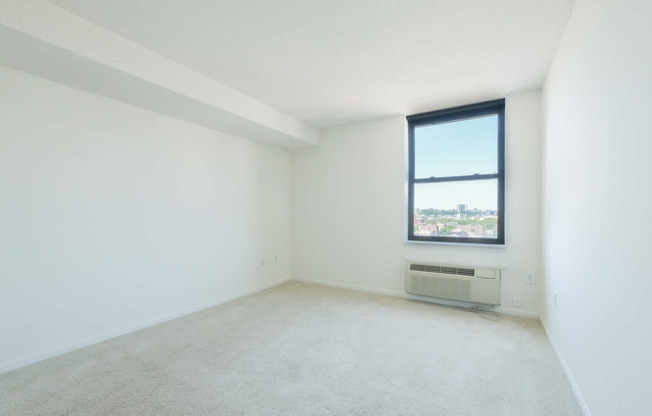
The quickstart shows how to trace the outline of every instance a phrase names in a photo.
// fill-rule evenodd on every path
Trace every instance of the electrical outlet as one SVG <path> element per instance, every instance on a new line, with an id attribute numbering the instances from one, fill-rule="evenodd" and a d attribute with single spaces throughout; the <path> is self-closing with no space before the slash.
<path id="1" fill-rule="evenodd" d="M 275 256 L 274 259 L 275 263 L 279 262 L 278 261 L 278 256 Z"/>
<path id="2" fill-rule="evenodd" d="M 525 276 L 525 282 L 528 284 L 534 284 L 535 282 L 535 273 L 530 271 L 531 272 L 527 272 Z"/>
<path id="3" fill-rule="evenodd" d="M 554 293 L 553 300 L 553 304 L 556 309 L 557 306 L 557 295 L 558 294 Z"/>
<path id="4" fill-rule="evenodd" d="M 520 296 L 513 296 L 513 306 L 516 307 L 521 307 L 521 300 Z"/>
<path id="5" fill-rule="evenodd" d="M 260 265 L 263 266 L 265 266 L 265 259 L 263 258 L 262 257 Z"/>

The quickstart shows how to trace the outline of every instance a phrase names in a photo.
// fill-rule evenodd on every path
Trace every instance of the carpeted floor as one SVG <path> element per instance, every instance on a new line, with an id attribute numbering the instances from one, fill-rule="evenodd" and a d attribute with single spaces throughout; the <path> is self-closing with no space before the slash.
<path id="1" fill-rule="evenodd" d="M 577 416 L 581 414 L 538 320 L 473 313 L 421 302 L 292 282 L 244 298 L 4 374 L 0 376 L 0 415 L 141 415 L 424 415 Z"/>

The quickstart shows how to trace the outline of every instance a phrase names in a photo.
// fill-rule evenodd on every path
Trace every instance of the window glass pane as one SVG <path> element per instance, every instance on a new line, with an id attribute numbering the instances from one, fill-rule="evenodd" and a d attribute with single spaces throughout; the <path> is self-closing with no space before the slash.
<path id="1" fill-rule="evenodd" d="M 497 193 L 498 179 L 485 180 L 414 184 L 414 235 L 419 236 L 497 238 Z"/>
<path id="2" fill-rule="evenodd" d="M 443 177 L 480 174 L 492 174 L 498 172 L 497 161 L 497 128 L 498 119 L 497 115 L 481 117 L 439 124 L 418 127 L 414 129 L 415 178 Z"/>

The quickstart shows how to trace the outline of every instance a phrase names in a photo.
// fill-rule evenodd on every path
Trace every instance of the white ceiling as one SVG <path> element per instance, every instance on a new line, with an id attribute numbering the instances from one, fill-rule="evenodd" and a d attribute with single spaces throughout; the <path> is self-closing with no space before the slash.
<path id="1" fill-rule="evenodd" d="M 236 0 L 48 0 L 54 5 L 191 70 L 304 123 L 321 128 L 346 123 L 398 114 L 410 114 L 506 96 L 511 93 L 540 87 L 576 0 Z"/>

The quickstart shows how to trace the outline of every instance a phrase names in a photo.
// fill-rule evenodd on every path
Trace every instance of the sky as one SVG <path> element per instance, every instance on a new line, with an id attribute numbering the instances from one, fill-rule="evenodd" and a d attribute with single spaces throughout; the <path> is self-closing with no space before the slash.
<path id="1" fill-rule="evenodd" d="M 497 115 L 415 128 L 415 178 L 439 177 L 493 173 L 497 173 Z M 497 179 L 487 180 L 443 183 L 415 184 L 415 208 L 427 208 L 454 209 L 457 204 L 467 204 L 468 209 L 497 209 Z"/>

